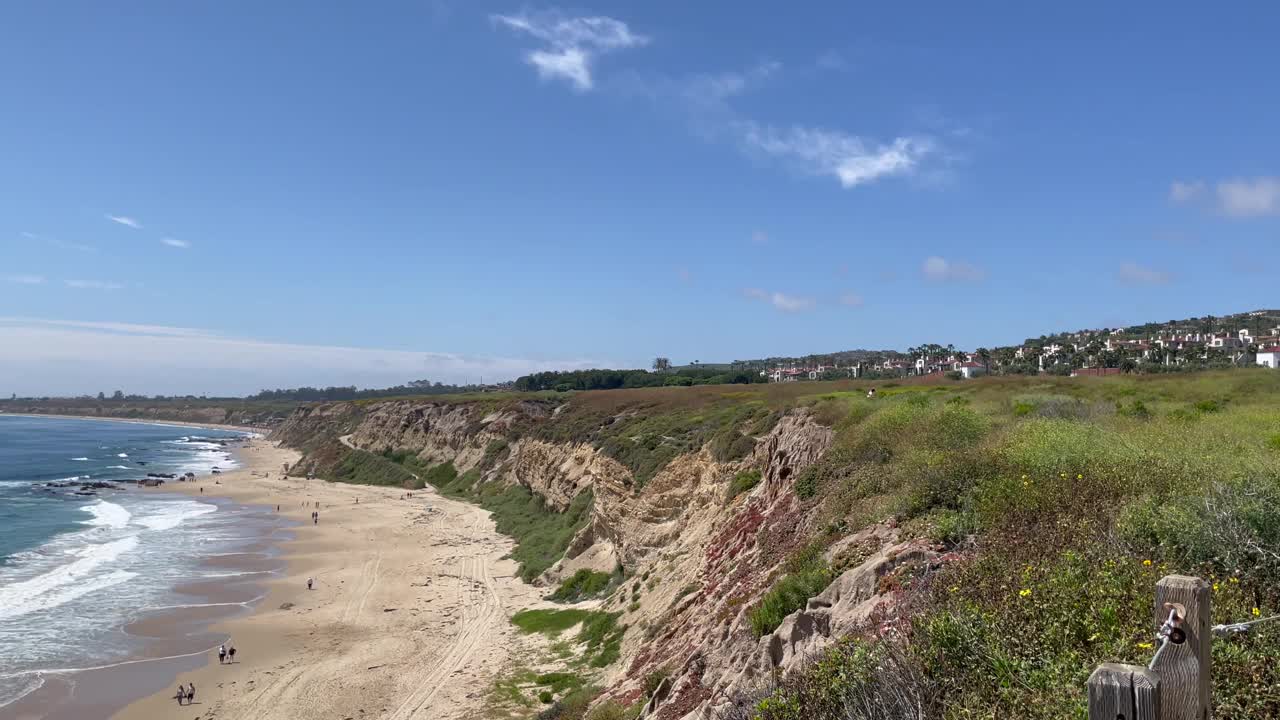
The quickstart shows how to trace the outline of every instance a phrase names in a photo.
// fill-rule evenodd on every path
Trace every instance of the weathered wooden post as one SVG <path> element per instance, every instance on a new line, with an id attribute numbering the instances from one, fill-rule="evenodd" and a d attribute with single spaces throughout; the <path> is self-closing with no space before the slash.
<path id="1" fill-rule="evenodd" d="M 1209 585 L 1199 578 L 1184 576 L 1166 576 L 1157 583 L 1154 606 L 1155 627 L 1162 628 L 1151 667 L 1107 663 L 1099 666 L 1090 677 L 1088 683 L 1088 720 L 1208 720 L 1210 715 L 1210 654 L 1211 646 Z"/>
<path id="2" fill-rule="evenodd" d="M 1161 688 L 1158 674 L 1142 666 L 1111 663 L 1104 663 L 1095 670 L 1088 680 L 1088 711 L 1090 720 L 1161 720 Z"/>
<path id="3" fill-rule="evenodd" d="M 1183 642 L 1168 642 L 1153 668 L 1161 677 L 1163 710 L 1160 720 L 1208 720 L 1210 713 L 1210 663 L 1212 638 L 1210 628 L 1211 610 L 1209 585 L 1200 578 L 1174 575 L 1165 577 L 1157 583 L 1154 607 L 1154 613 L 1157 625 L 1163 623 L 1173 608 L 1180 619 L 1179 627 L 1183 632 Z"/>

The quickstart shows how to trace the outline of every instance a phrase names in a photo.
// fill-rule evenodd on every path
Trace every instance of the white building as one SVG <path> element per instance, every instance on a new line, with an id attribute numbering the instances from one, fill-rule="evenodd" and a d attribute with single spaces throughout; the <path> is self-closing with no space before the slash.
<path id="1" fill-rule="evenodd" d="M 1256 362 L 1258 365 L 1274 369 L 1280 368 L 1280 346 L 1271 346 L 1273 347 L 1261 348 L 1256 355 Z"/>
<path id="2" fill-rule="evenodd" d="M 958 363 L 956 369 L 961 374 L 964 379 L 971 379 L 983 373 L 985 369 L 983 365 L 977 362 L 967 361 L 968 362 Z"/>

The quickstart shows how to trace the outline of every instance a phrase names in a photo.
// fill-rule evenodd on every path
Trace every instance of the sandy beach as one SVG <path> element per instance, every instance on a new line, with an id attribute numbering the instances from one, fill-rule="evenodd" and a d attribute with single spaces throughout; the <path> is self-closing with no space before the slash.
<path id="1" fill-rule="evenodd" d="M 510 541 L 496 533 L 486 511 L 421 490 L 402 500 L 403 489 L 345 485 L 281 476 L 281 466 L 298 455 L 258 439 L 238 453 L 244 468 L 191 486 L 177 485 L 178 492 L 222 496 L 243 504 L 280 506 L 280 512 L 300 523 L 282 549 L 287 568 L 265 583 L 266 596 L 251 613 L 212 625 L 211 635 L 227 635 L 238 652 L 234 664 L 221 665 L 212 651 L 200 667 L 183 672 L 165 690 L 134 702 L 112 716 L 118 720 L 372 718 L 394 720 L 478 717 L 493 676 L 504 666 L 516 638 L 508 616 L 521 606 L 537 602 L 537 591 L 515 578 L 516 563 L 502 559 L 511 549 Z M 173 697 L 177 683 L 196 685 L 196 703 L 179 708 Z M 319 524 L 309 519 L 319 502 Z M 305 586 L 309 576 L 316 581 L 312 591 Z"/>

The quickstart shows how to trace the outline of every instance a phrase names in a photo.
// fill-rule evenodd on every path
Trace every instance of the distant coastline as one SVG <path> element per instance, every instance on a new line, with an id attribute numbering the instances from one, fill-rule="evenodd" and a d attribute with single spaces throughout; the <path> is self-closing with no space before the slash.
<path id="1" fill-rule="evenodd" d="M 124 418 L 108 416 L 49 413 L 10 412 L 0 409 L 0 417 L 58 418 L 67 419 L 120 422 L 152 425 L 203 428 L 247 432 L 265 436 L 269 429 L 250 426 L 233 425 L 214 423 L 201 423 L 185 421 L 135 418 Z"/>

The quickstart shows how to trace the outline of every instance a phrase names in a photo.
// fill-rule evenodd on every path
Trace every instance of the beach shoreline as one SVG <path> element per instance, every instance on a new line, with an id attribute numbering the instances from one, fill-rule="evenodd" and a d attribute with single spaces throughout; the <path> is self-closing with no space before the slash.
<path id="1" fill-rule="evenodd" d="M 170 720 L 178 710 L 173 691 L 178 683 L 195 683 L 198 703 L 180 715 L 184 718 L 261 718 L 267 720 L 344 717 L 459 720 L 480 716 L 492 678 L 508 664 L 518 640 L 509 615 L 541 599 L 537 590 L 519 580 L 510 540 L 498 534 L 487 512 L 431 491 L 340 484 L 281 475 L 282 462 L 296 462 L 297 454 L 258 437 L 237 452 L 244 467 L 192 484 L 178 484 L 165 490 L 227 499 L 240 505 L 268 506 L 296 524 L 289 539 L 274 543 L 284 568 L 257 583 L 265 595 L 246 612 L 213 622 L 207 632 L 228 638 L 239 651 L 234 665 L 220 665 L 213 653 L 171 667 L 167 689 L 149 692 L 111 715 L 114 720 Z M 320 512 L 318 524 L 312 522 L 311 512 Z M 307 578 L 314 578 L 314 589 L 307 590 Z"/>
<path id="2" fill-rule="evenodd" d="M 138 495 L 179 495 L 219 506 L 219 511 L 232 510 L 241 516 L 236 525 L 249 535 L 237 550 L 251 550 L 262 554 L 239 562 L 213 563 L 203 559 L 194 571 L 216 570 L 229 581 L 212 586 L 194 577 L 171 588 L 177 597 L 189 599 L 180 605 L 140 609 L 138 617 L 124 622 L 119 631 L 145 644 L 140 651 L 105 664 L 69 671 L 51 670 L 43 673 L 40 687 L 0 709 L 0 718 L 22 720 L 56 720 L 102 716 L 168 684 L 177 672 L 203 664 L 207 649 L 217 644 L 219 635 L 211 631 L 212 624 L 250 611 L 257 598 L 265 596 L 263 579 L 285 565 L 274 549 L 283 538 L 275 535 L 281 528 L 275 516 L 264 507 L 253 508 L 202 490 L 216 488 L 223 477 L 266 472 L 277 459 L 248 451 L 253 442 L 263 442 L 259 439 L 237 438 L 226 447 L 237 467 L 219 474 L 203 474 L 190 483 L 170 481 L 158 489 L 132 485 L 117 491 Z M 145 423 L 167 427 L 167 422 Z"/>

